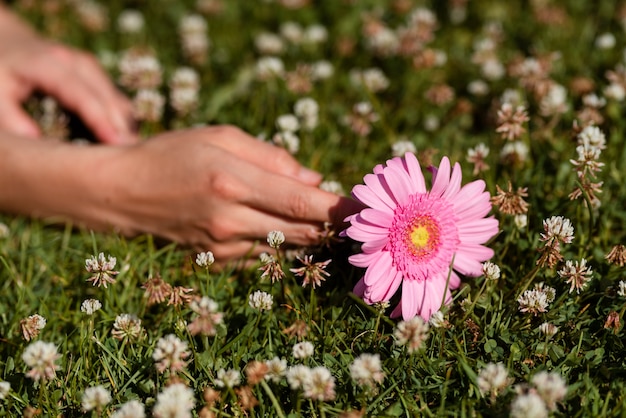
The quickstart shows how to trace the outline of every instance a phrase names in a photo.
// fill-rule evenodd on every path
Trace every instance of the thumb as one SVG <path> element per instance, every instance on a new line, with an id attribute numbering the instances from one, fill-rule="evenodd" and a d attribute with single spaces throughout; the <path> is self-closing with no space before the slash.
<path id="1" fill-rule="evenodd" d="M 6 100 L 0 100 L 0 130 L 4 130 L 18 135 L 33 138 L 37 138 L 41 136 L 41 132 L 38 125 L 22 108 L 19 102 L 4 99 Z"/>

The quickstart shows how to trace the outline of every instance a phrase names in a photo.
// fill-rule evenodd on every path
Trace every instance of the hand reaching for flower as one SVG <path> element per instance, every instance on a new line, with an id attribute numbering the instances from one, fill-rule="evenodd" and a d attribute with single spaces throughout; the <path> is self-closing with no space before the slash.
<path id="1" fill-rule="evenodd" d="M 89 54 L 43 39 L 0 4 L 0 92 L 0 130 L 4 130 L 27 137 L 39 137 L 41 133 L 35 121 L 20 106 L 34 91 L 40 91 L 52 96 L 69 110 L 76 113 L 93 132 L 97 139 L 105 143 L 116 144 L 126 144 L 136 142 L 137 138 L 132 129 L 132 108 L 130 103 L 115 87 L 94 57 Z"/>
<path id="2" fill-rule="evenodd" d="M 270 249 L 266 242 L 268 230 L 284 231 L 287 244 L 310 245 L 319 240 L 319 229 L 325 221 L 339 225 L 345 217 L 356 211 L 356 202 L 319 189 L 320 175 L 303 167 L 284 150 L 258 140 L 233 127 L 220 126 L 167 133 L 130 147 L 80 146 L 52 141 L 39 142 L 23 141 L 15 137 L 0 137 L 0 155 L 5 157 L 0 165 L 0 209 L 41 217 L 61 217 L 98 230 L 113 228 L 126 235 L 146 233 L 191 246 L 197 250 L 213 252 L 217 261 L 225 261 L 248 254 L 254 256 Z"/>

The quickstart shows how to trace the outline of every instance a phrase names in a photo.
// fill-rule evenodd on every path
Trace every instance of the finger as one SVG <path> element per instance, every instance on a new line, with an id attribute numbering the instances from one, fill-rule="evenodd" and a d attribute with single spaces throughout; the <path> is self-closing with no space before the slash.
<path id="1" fill-rule="evenodd" d="M 0 129 L 22 136 L 32 138 L 38 138 L 42 135 L 38 124 L 21 108 L 19 101 L 12 101 L 7 99 L 0 101 Z"/>
<path id="2" fill-rule="evenodd" d="M 216 145 L 236 155 L 240 158 L 262 169 L 296 179 L 301 182 L 311 185 L 318 185 L 323 177 L 320 174 L 303 166 L 292 156 L 285 150 L 253 137 L 236 127 L 226 126 L 209 127 L 209 133 L 217 137 Z"/>
<path id="3" fill-rule="evenodd" d="M 48 58 L 53 62 L 46 65 L 33 65 L 23 75 L 29 83 L 58 99 L 59 102 L 82 118 L 86 125 L 93 131 L 97 138 L 104 142 L 114 144 L 134 143 L 133 137 L 128 135 L 130 128 L 112 113 L 101 95 L 103 89 L 101 80 L 95 79 L 85 79 L 82 74 L 86 70 L 77 70 L 84 64 L 85 59 L 63 47 L 51 47 Z"/>
<path id="4" fill-rule="evenodd" d="M 210 236 L 217 242 L 224 242 L 242 240 L 258 240 L 266 243 L 267 234 L 273 230 L 283 231 L 286 243 L 301 246 L 313 245 L 319 242 L 321 231 L 321 223 L 300 222 L 276 216 L 244 206 L 236 206 L 228 209 L 228 214 L 212 216 L 213 221 L 206 228 Z"/>

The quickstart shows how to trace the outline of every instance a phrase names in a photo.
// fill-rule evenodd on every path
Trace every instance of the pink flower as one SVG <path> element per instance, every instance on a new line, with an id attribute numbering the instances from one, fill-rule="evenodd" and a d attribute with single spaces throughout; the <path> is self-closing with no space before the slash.
<path id="1" fill-rule="evenodd" d="M 449 303 L 451 299 L 450 289 L 457 289 L 461 282 L 457 273 L 469 276 L 482 275 L 482 263 L 493 256 L 493 250 L 482 245 L 498 232 L 498 221 L 492 217 L 485 218 L 491 208 L 490 197 L 481 179 L 461 187 L 461 169 L 458 163 L 451 169 L 449 158 L 443 158 L 438 169 L 433 168 L 432 188 L 428 192 L 418 160 L 413 153 L 407 153 L 404 158 L 394 158 L 374 168 L 374 173 L 364 176 L 364 185 L 356 185 L 352 191 L 353 196 L 368 207 L 347 218 L 351 225 L 345 232 L 352 239 L 363 242 L 360 253 L 349 257 L 350 264 L 368 269 L 353 291 L 369 304 L 389 300 L 402 285 L 402 296 L 399 304 L 392 313 L 392 318 L 401 315 L 406 320 L 418 315 L 426 320 L 441 307 L 442 301 Z"/>

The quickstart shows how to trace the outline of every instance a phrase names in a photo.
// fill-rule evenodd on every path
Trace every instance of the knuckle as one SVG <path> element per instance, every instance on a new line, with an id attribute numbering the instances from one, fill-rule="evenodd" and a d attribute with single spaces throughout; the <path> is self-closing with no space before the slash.
<path id="1" fill-rule="evenodd" d="M 298 169 L 298 164 L 289 152 L 285 149 L 276 147 L 272 153 L 273 163 L 275 167 L 279 167 L 290 171 L 294 171 Z"/>
<path id="2" fill-rule="evenodd" d="M 287 204 L 287 208 L 286 208 L 288 216 L 294 219 L 307 219 L 310 213 L 310 207 L 311 203 L 307 194 L 303 192 L 298 191 L 293 193 L 288 197 Z"/>
<path id="3" fill-rule="evenodd" d="M 205 191 L 209 192 L 211 196 L 225 201 L 239 201 L 244 191 L 244 187 L 242 183 L 230 174 L 219 171 L 214 171 L 207 176 L 207 182 L 205 186 Z"/>

